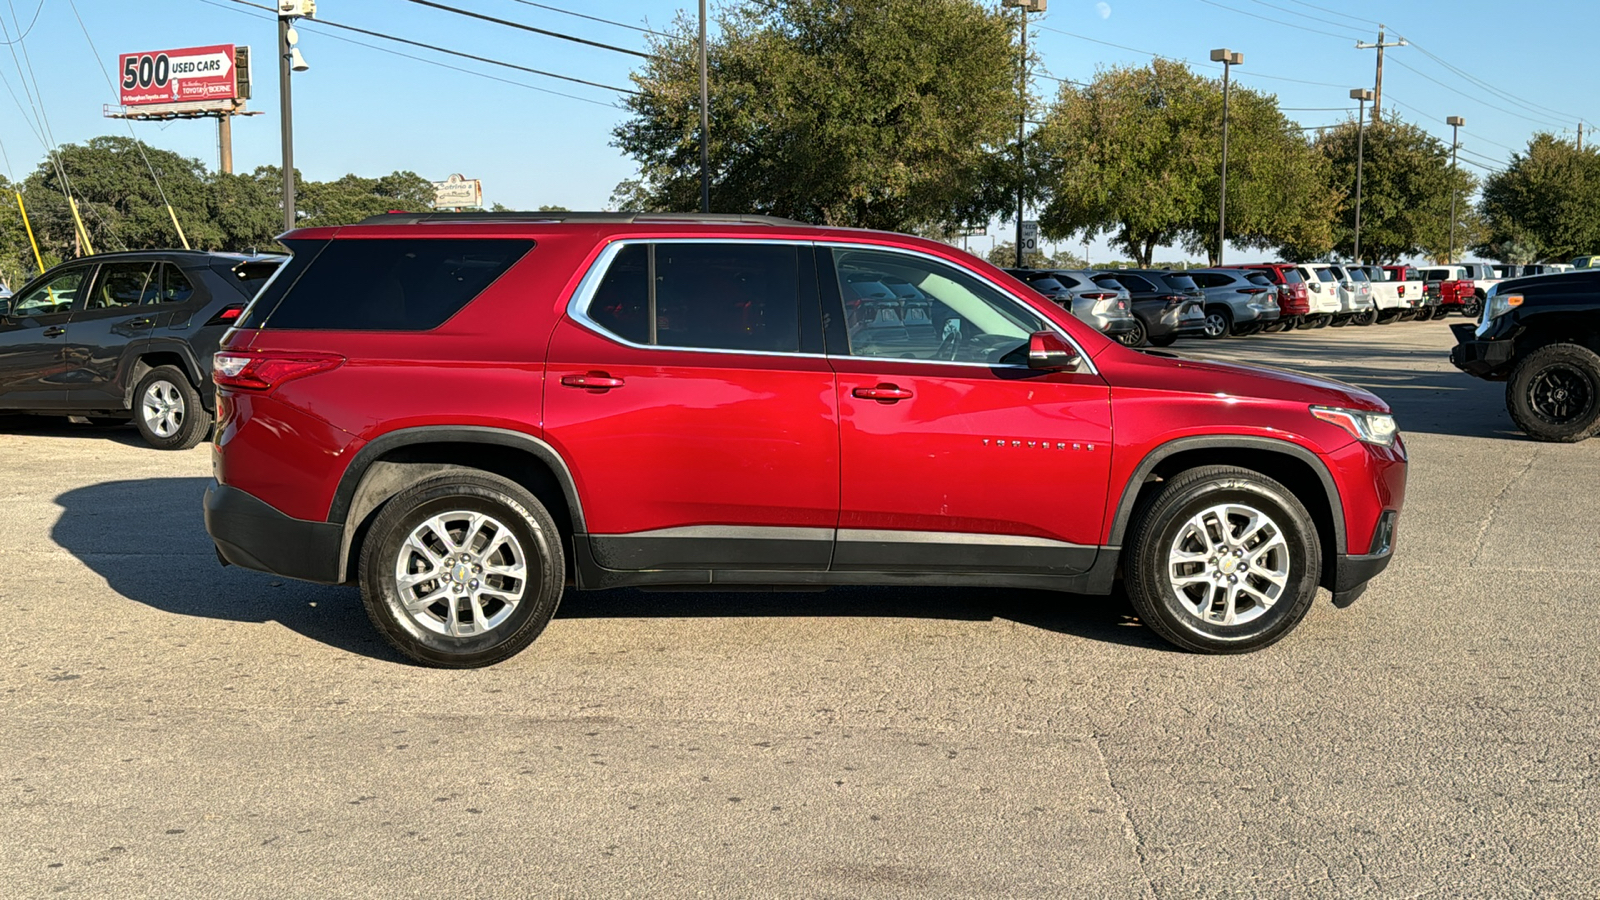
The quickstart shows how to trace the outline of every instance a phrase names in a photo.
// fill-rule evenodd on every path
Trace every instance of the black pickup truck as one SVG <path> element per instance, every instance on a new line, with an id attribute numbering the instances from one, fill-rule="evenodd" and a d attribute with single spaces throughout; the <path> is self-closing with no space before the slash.
<path id="1" fill-rule="evenodd" d="M 1451 364 L 1471 375 L 1493 381 L 1506 381 L 1506 404 L 1515 423 L 1532 438 L 1543 441 L 1576 442 L 1600 432 L 1600 270 L 1590 269 L 1506 280 L 1489 288 L 1480 322 L 1451 325 L 1458 343 L 1451 351 Z"/>

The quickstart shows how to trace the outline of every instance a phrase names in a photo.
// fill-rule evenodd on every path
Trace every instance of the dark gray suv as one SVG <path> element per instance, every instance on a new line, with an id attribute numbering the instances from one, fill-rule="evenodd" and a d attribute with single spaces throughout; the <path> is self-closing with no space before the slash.
<path id="1" fill-rule="evenodd" d="M 68 261 L 45 272 L 0 302 L 0 411 L 83 417 L 106 425 L 132 420 L 146 441 L 158 449 L 190 449 L 206 439 L 215 410 L 210 361 L 225 330 L 286 257 L 241 255 L 179 250 L 162 250 L 104 254 Z"/>

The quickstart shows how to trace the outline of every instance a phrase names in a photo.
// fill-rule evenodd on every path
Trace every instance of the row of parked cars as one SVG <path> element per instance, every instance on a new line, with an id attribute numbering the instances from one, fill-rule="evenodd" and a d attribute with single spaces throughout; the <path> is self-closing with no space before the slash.
<path id="1" fill-rule="evenodd" d="M 1455 312 L 1476 319 L 1490 288 L 1503 279 L 1561 270 L 1555 266 L 1493 266 L 1482 263 L 1428 267 L 1269 262 L 1227 267 L 1182 270 L 1160 269 L 1073 270 L 1007 269 L 1010 274 L 1126 346 L 1168 346 L 1181 337 L 1219 338 L 1267 332 L 1433 319 Z"/>

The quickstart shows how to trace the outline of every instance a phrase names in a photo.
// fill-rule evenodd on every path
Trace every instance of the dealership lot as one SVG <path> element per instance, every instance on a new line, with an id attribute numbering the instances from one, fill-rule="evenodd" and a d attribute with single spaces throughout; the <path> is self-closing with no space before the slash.
<path id="1" fill-rule="evenodd" d="M 1321 603 L 1284 643 L 1249 657 L 1204 657 L 1175 652 L 1135 622 L 1126 601 L 1007 591 L 858 589 L 786 594 L 570 593 L 547 634 L 527 652 L 491 670 L 432 671 L 403 664 L 375 636 L 354 593 L 219 567 L 199 518 L 209 450 L 170 454 L 144 448 L 133 431 L 9 421 L 0 439 L 12 476 L 0 490 L 0 699 L 6 845 L 0 878 L 16 895 L 344 895 L 1189 896 L 1594 895 L 1600 888 L 1600 630 L 1593 626 L 1600 558 L 1594 511 L 1600 444 L 1536 445 L 1512 431 L 1499 388 L 1451 369 L 1447 325 L 1435 321 L 1178 344 L 1178 351 L 1301 368 L 1373 388 L 1396 407 L 1412 458 L 1411 480 L 1395 564 L 1351 610 Z"/>

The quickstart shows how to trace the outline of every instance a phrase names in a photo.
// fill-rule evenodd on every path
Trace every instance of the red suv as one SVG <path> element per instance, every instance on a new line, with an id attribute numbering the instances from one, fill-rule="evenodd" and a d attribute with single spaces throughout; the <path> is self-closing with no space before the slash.
<path id="1" fill-rule="evenodd" d="M 1263 331 L 1289 331 L 1298 326 L 1310 312 L 1309 291 L 1295 264 L 1291 263 L 1261 263 L 1244 265 L 1237 267 L 1261 272 L 1278 287 L 1278 302 L 1280 315 L 1277 321 L 1267 325 Z"/>
<path id="2" fill-rule="evenodd" d="M 218 390 L 215 478 L 204 500 L 207 527 L 224 562 L 304 580 L 359 584 L 372 622 L 401 653 L 430 666 L 480 666 L 512 656 L 544 629 L 565 587 L 947 585 L 1107 594 L 1119 576 L 1144 623 L 1178 646 L 1202 652 L 1246 652 L 1279 640 L 1303 618 L 1320 584 L 1347 606 L 1389 562 L 1405 485 L 1405 450 L 1383 401 L 1361 389 L 1297 374 L 1125 349 L 998 269 L 945 244 L 893 234 L 745 216 L 390 214 L 351 227 L 298 229 L 282 238 L 294 254 L 225 337 L 213 369 Z"/>

